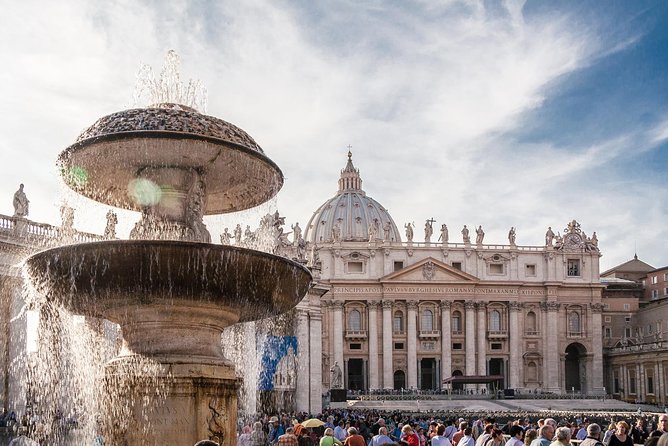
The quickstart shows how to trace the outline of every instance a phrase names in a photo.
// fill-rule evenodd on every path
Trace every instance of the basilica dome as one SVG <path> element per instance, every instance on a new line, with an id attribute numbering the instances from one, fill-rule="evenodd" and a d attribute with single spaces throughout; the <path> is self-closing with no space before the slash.
<path id="1" fill-rule="evenodd" d="M 341 171 L 338 193 L 318 208 L 309 221 L 305 230 L 305 240 L 314 244 L 333 242 L 337 238 L 341 241 L 365 241 L 374 240 L 381 241 L 400 242 L 401 238 L 395 223 L 386 209 L 362 190 L 362 182 L 359 172 L 352 163 L 352 153 L 348 151 L 348 159 L 346 167 Z"/>

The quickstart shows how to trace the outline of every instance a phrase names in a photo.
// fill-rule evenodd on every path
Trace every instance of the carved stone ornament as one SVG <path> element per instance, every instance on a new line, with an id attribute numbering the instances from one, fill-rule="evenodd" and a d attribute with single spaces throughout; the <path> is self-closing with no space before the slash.
<path id="1" fill-rule="evenodd" d="M 209 402 L 210 413 L 207 417 L 207 422 L 210 440 L 218 442 L 219 444 L 223 444 L 224 436 L 228 419 L 228 416 L 225 411 L 225 403 L 222 399 L 216 398 L 212 398 Z"/>
<path id="2" fill-rule="evenodd" d="M 414 250 L 412 249 L 408 249 L 407 252 L 408 256 L 411 257 L 413 256 Z"/>
<path id="3" fill-rule="evenodd" d="M 433 262 L 431 261 L 427 261 L 423 266 L 422 270 L 422 274 L 425 279 L 427 280 L 431 280 L 434 278 L 435 272 L 435 266 Z"/>
<path id="4" fill-rule="evenodd" d="M 384 247 L 383 252 L 385 256 L 389 256 L 391 252 L 391 249 L 389 248 L 385 248 Z"/>
<path id="5" fill-rule="evenodd" d="M 555 249 L 564 251 L 577 252 L 599 252 L 598 245 L 598 240 L 595 234 L 595 232 L 592 238 L 587 237 L 585 233 L 581 229 L 580 225 L 575 219 L 568 223 L 568 224 L 564 230 L 564 235 L 562 240 L 557 242 Z"/>
<path id="6" fill-rule="evenodd" d="M 546 307 L 547 311 L 551 312 L 555 312 L 558 311 L 561 305 L 557 302 L 555 302 L 549 301 L 551 302 L 546 302 Z"/>
<path id="7" fill-rule="evenodd" d="M 330 303 L 330 307 L 334 309 L 336 311 L 342 311 L 344 306 L 344 302 L 340 301 L 331 301 Z"/>
<path id="8" fill-rule="evenodd" d="M 592 303 L 591 302 L 590 307 L 593 313 L 602 313 L 604 306 L 602 303 Z"/>
<path id="9" fill-rule="evenodd" d="M 373 310 L 375 311 L 380 308 L 381 304 L 381 302 L 377 301 L 368 301 L 367 304 L 369 310 Z"/>
<path id="10" fill-rule="evenodd" d="M 487 303 L 485 302 L 477 302 L 476 305 L 477 310 L 480 311 L 486 311 L 487 305 Z"/>
<path id="11" fill-rule="evenodd" d="M 476 302 L 472 301 L 466 301 L 464 304 L 465 309 L 468 310 L 474 310 L 476 307 Z"/>
<path id="12" fill-rule="evenodd" d="M 444 259 L 448 257 L 449 253 L 449 250 L 447 249 L 442 249 L 442 252 Z"/>
<path id="13" fill-rule="evenodd" d="M 416 301 L 407 301 L 406 304 L 407 309 L 410 311 L 416 311 L 418 308 L 418 302 Z"/>
<path id="14" fill-rule="evenodd" d="M 520 311 L 521 307 L 521 305 L 520 303 L 515 301 L 511 301 L 510 303 L 509 301 L 508 307 L 510 311 Z"/>
<path id="15" fill-rule="evenodd" d="M 384 300 L 383 299 L 382 304 L 383 309 L 390 309 L 390 311 L 393 307 L 393 301 L 391 300 Z"/>
<path id="16" fill-rule="evenodd" d="M 465 251 L 465 255 L 468 257 L 470 257 L 472 253 L 472 250 L 468 249 L 466 250 Z"/>
<path id="17" fill-rule="evenodd" d="M 450 301 L 442 301 L 439 303 L 441 310 L 450 310 L 452 305 L 452 302 Z"/>

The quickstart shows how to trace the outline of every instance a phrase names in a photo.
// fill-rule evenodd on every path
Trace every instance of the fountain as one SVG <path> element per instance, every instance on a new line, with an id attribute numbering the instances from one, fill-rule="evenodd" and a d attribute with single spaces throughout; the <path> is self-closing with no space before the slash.
<path id="1" fill-rule="evenodd" d="M 104 424 L 109 444 L 154 445 L 187 445 L 208 437 L 229 446 L 236 443 L 237 380 L 233 366 L 223 355 L 220 339 L 222 329 L 238 322 L 251 321 L 289 311 L 306 293 L 312 279 L 308 270 L 298 263 L 272 254 L 237 247 L 212 244 L 202 216 L 244 210 L 265 202 L 276 194 L 284 182 L 281 171 L 246 132 L 223 120 L 202 114 L 187 105 L 166 102 L 106 115 L 82 133 L 75 143 L 60 153 L 59 164 L 64 182 L 76 192 L 101 203 L 141 212 L 141 218 L 130 233 L 130 240 L 112 240 L 62 246 L 40 252 L 26 259 L 25 268 L 29 281 L 46 303 L 60 306 L 74 314 L 106 319 L 121 325 L 124 343 L 120 355 L 106 365 L 105 381 L 110 393 L 122 394 L 123 401 L 112 403 L 127 407 L 134 423 L 119 423 L 113 419 Z M 160 401 L 147 408 L 141 402 L 156 394 L 156 380 L 166 387 Z M 145 358 L 157 365 L 151 372 L 136 366 L 137 358 Z M 112 417 L 119 414 L 110 407 Z"/>

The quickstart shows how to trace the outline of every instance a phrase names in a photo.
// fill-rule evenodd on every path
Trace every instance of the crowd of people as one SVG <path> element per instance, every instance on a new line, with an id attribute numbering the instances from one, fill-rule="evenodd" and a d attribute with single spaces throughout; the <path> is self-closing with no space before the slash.
<path id="1" fill-rule="evenodd" d="M 498 413 L 448 412 L 427 414 L 396 412 L 381 412 L 373 410 L 328 410 L 312 419 L 306 413 L 265 416 L 247 423 L 240 422 L 237 446 L 485 446 L 632 446 L 639 443 L 648 446 L 668 446 L 668 414 L 657 415 L 637 413 L 592 413 L 578 415 L 566 412 L 550 412 L 551 417 L 539 418 L 546 413 L 516 412 Z"/>

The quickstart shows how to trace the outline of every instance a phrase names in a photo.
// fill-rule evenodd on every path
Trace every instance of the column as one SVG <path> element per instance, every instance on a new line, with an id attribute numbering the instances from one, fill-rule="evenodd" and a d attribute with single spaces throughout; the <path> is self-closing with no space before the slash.
<path id="1" fill-rule="evenodd" d="M 543 359 L 542 362 L 542 388 L 544 389 L 548 387 L 549 380 L 548 371 L 548 365 L 547 361 L 548 357 L 551 353 L 548 348 L 548 340 L 549 331 L 548 333 L 547 312 L 547 302 L 540 302 L 539 307 L 540 305 L 540 327 L 542 342 Z"/>
<path id="2" fill-rule="evenodd" d="M 417 314 L 418 302 L 414 301 L 408 301 L 407 304 L 407 387 L 410 389 L 417 389 L 417 340 L 418 338 L 416 320 L 417 322 Z"/>
<path id="3" fill-rule="evenodd" d="M 296 392 L 296 406 L 298 411 L 309 411 L 310 370 L 309 357 L 310 350 L 309 343 L 308 315 L 306 311 L 302 309 L 297 309 L 297 325 L 296 329 L 297 341 L 297 369 Z"/>
<path id="4" fill-rule="evenodd" d="M 558 349 L 558 312 L 560 304 L 556 302 L 547 302 L 547 346 L 545 359 L 547 364 L 547 373 L 548 379 L 544 386 L 548 391 L 559 392 L 560 387 L 559 380 L 559 363 L 560 353 Z"/>
<path id="5" fill-rule="evenodd" d="M 393 360 L 392 356 L 393 346 L 392 308 L 393 305 L 391 300 L 382 300 L 383 325 L 382 329 L 383 345 L 383 385 L 385 389 L 393 389 L 394 385 L 393 376 Z"/>
<path id="6" fill-rule="evenodd" d="M 483 376 L 487 374 L 487 365 L 486 360 L 487 346 L 486 327 L 487 307 L 487 303 L 483 302 L 478 302 L 477 307 L 477 325 L 476 329 L 477 333 L 477 375 Z"/>
<path id="7" fill-rule="evenodd" d="M 465 304 L 465 329 L 466 367 L 465 376 L 476 375 L 476 346 L 475 342 L 476 338 L 475 323 L 475 302 L 471 301 L 467 301 Z"/>
<path id="8" fill-rule="evenodd" d="M 509 380 L 510 388 L 517 390 L 520 386 L 521 354 L 522 349 L 521 346 L 520 332 L 518 324 L 518 318 L 521 307 L 519 302 L 509 302 L 509 348 L 510 352 L 509 365 Z"/>
<path id="9" fill-rule="evenodd" d="M 451 335 L 451 301 L 440 301 L 441 317 L 441 380 L 440 387 L 443 389 L 447 388 L 443 384 L 443 380 L 451 376 L 452 374 L 452 367 L 451 348 L 452 344 Z"/>
<path id="10" fill-rule="evenodd" d="M 379 303 L 380 302 L 372 301 L 368 303 L 368 337 L 369 335 L 368 342 L 369 347 L 368 354 L 369 382 L 369 388 L 372 390 L 379 389 L 378 360 L 379 353 L 378 348 L 378 334 L 377 319 Z"/>
<path id="11" fill-rule="evenodd" d="M 338 363 L 339 367 L 344 371 L 343 350 L 343 301 L 334 301 L 331 303 L 333 311 L 333 330 L 332 337 L 334 349 L 334 361 Z M 346 382 L 345 375 L 342 382 Z M 329 365 L 333 367 L 333 364 Z"/>
<path id="12" fill-rule="evenodd" d="M 322 395 L 323 391 L 322 382 L 322 313 L 319 311 L 312 311 L 310 315 L 310 340 L 309 344 L 310 352 L 310 402 L 309 413 L 318 413 L 322 412 Z"/>
<path id="13" fill-rule="evenodd" d="M 592 344 L 593 352 L 592 375 L 592 388 L 587 390 L 595 392 L 594 394 L 603 394 L 603 365 L 602 324 L 602 318 L 603 304 L 599 303 L 594 304 L 591 304 L 592 322 Z"/>
<path id="14" fill-rule="evenodd" d="M 656 379 L 658 392 L 658 405 L 665 405 L 665 394 L 666 392 L 664 378 L 663 362 L 658 360 L 657 367 L 657 377 Z"/>

